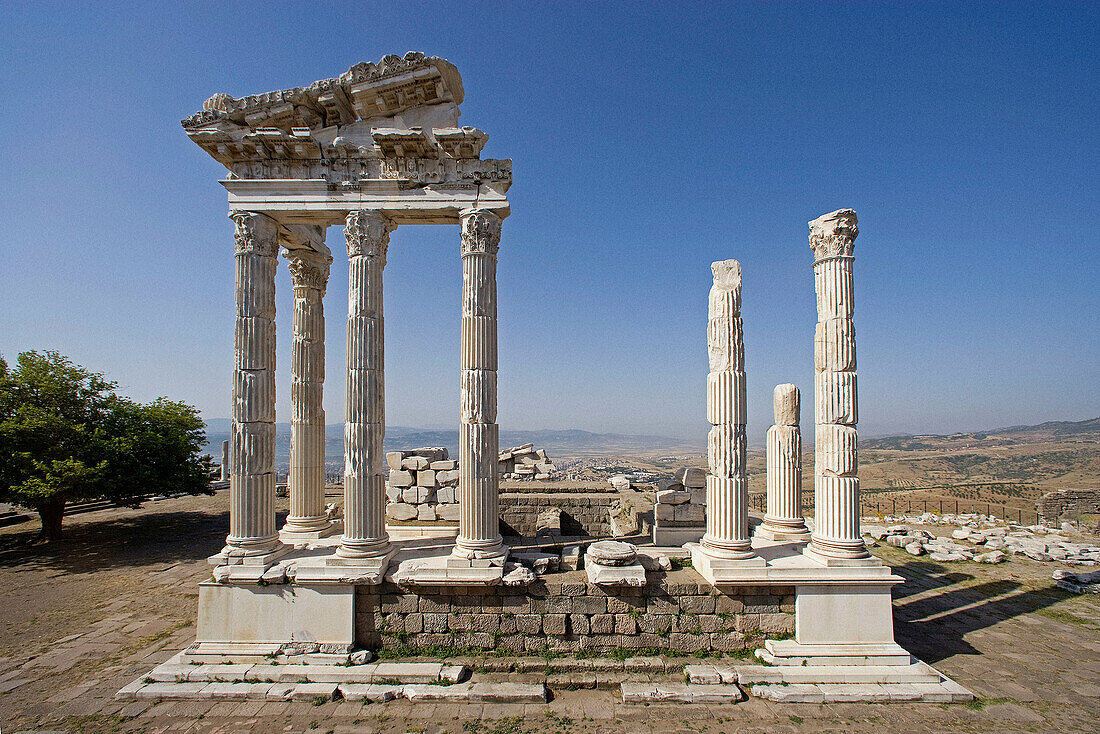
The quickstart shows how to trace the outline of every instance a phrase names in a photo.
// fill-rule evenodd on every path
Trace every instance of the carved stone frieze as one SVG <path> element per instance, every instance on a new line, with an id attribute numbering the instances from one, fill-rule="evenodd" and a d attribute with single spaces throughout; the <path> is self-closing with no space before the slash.
<path id="1" fill-rule="evenodd" d="M 244 212 L 237 212 L 230 215 L 235 224 L 235 248 L 237 253 L 251 253 L 271 257 L 276 255 L 278 248 L 278 225 L 274 220 L 263 214 Z"/>
<path id="2" fill-rule="evenodd" d="M 462 213 L 462 244 L 461 249 L 463 255 L 480 253 L 494 255 L 498 253 L 502 224 L 500 217 L 488 210 L 469 210 Z"/>
<path id="3" fill-rule="evenodd" d="M 357 119 L 392 116 L 411 106 L 438 104 L 448 102 L 461 104 L 463 96 L 461 78 L 456 68 L 446 60 L 411 51 L 403 57 L 388 55 L 377 63 L 369 62 L 356 64 L 337 78 L 319 80 L 308 86 L 268 92 L 236 98 L 224 93 L 215 94 L 204 103 L 202 111 L 182 121 L 183 126 L 188 129 L 224 120 L 252 127 L 267 125 L 281 127 L 295 125 L 317 128 L 353 122 Z"/>
<path id="4" fill-rule="evenodd" d="M 859 233 L 856 212 L 850 209 L 840 209 L 809 222 L 809 243 L 817 261 L 833 257 L 852 257 L 854 249 L 854 241 Z"/>
<path id="5" fill-rule="evenodd" d="M 355 211 L 348 214 L 346 220 L 345 233 L 348 257 L 363 255 L 370 257 L 381 257 L 384 263 L 388 247 L 389 235 L 397 227 L 391 220 L 378 212 L 372 211 Z"/>

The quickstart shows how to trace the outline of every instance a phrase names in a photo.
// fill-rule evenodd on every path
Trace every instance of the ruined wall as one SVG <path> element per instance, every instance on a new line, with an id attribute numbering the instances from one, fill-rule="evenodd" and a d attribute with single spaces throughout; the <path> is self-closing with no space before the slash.
<path id="1" fill-rule="evenodd" d="M 729 593 L 718 592 L 689 569 L 652 577 L 647 587 L 609 589 L 588 583 L 584 571 L 552 575 L 525 589 L 494 587 L 408 591 L 387 582 L 380 587 L 359 586 L 356 590 L 356 644 L 368 648 L 428 648 L 436 646 L 483 649 L 525 655 L 552 652 L 635 650 L 688 654 L 702 650 L 733 651 L 760 645 L 763 638 L 792 634 L 794 627 L 794 588 L 781 586 L 739 587 Z"/>
<path id="2" fill-rule="evenodd" d="M 561 536 L 610 537 L 610 508 L 617 496 L 611 493 L 518 492 L 500 494 L 500 506 L 503 534 L 531 537 L 536 535 L 538 515 L 552 507 L 562 510 L 561 525 Z"/>
<path id="3" fill-rule="evenodd" d="M 1081 520 L 1083 529 L 1085 525 L 1096 525 L 1100 519 L 1100 489 L 1069 489 L 1050 492 L 1040 498 L 1037 509 L 1041 522 L 1047 525 L 1056 527 L 1064 520 L 1074 521 Z"/>

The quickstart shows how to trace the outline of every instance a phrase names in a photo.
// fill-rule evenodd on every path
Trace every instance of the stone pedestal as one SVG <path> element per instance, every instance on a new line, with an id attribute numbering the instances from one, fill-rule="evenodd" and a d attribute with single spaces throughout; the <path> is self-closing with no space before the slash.
<path id="1" fill-rule="evenodd" d="M 244 564 L 266 568 L 288 549 L 279 542 L 275 526 L 275 477 L 274 473 L 275 435 L 275 275 L 277 264 L 278 224 L 264 214 L 236 213 L 231 216 L 235 222 L 236 300 L 235 355 L 230 470 L 230 530 L 224 550 L 210 559 L 212 564 Z"/>
<path id="2" fill-rule="evenodd" d="M 325 325 L 322 301 L 328 281 L 331 257 L 322 255 L 311 249 L 295 249 L 286 252 L 294 290 L 293 339 L 292 363 L 290 468 L 288 481 L 289 501 L 289 515 L 279 537 L 287 543 L 324 537 L 335 533 L 336 526 L 325 514 L 324 490 L 325 478 L 325 412 L 323 406 L 323 388 L 325 373 Z"/>
<path id="3" fill-rule="evenodd" d="M 732 562 L 745 565 L 763 566 L 765 562 L 752 551 L 748 519 L 748 480 L 746 470 L 746 403 L 743 338 L 740 311 L 741 267 L 737 260 L 714 262 L 711 266 L 714 280 L 709 299 L 708 345 L 710 370 L 707 380 L 707 415 L 712 427 L 708 436 L 708 456 L 709 472 L 706 478 L 706 533 L 693 552 L 694 565 L 705 578 L 716 560 L 720 566 Z"/>
<path id="4" fill-rule="evenodd" d="M 501 218 L 488 210 L 470 209 L 462 212 L 462 239 L 463 287 L 462 291 L 460 421 L 458 470 L 459 530 L 453 554 L 459 566 L 464 561 L 489 560 L 502 565 L 507 552 L 499 530 L 499 488 L 498 465 L 499 432 L 497 422 L 497 339 L 496 262 L 501 230 Z"/>
<path id="5" fill-rule="evenodd" d="M 878 562 L 869 555 L 861 536 L 856 424 L 857 417 L 856 362 L 854 325 L 853 276 L 852 272 L 854 241 L 858 234 L 856 213 L 848 208 L 824 215 L 809 223 L 809 241 L 815 257 L 814 268 L 818 318 L 815 339 L 815 527 L 807 553 L 814 559 L 827 564 Z"/>
<path id="6" fill-rule="evenodd" d="M 786 383 L 777 386 L 774 391 L 773 400 L 775 424 L 767 431 L 766 456 L 767 477 L 766 512 L 763 522 L 756 530 L 757 536 L 768 540 L 786 542 L 808 542 L 810 535 L 803 517 L 801 503 L 802 479 L 801 440 L 799 425 L 800 402 L 798 389 L 794 384 Z"/>
<path id="7" fill-rule="evenodd" d="M 345 232 L 349 262 L 349 299 L 347 333 L 347 357 L 345 427 L 344 530 L 334 561 L 341 565 L 361 565 L 384 569 L 391 550 L 385 526 L 385 478 L 387 471 L 383 450 L 385 424 L 384 371 L 383 273 L 390 234 L 396 226 L 378 211 L 354 211 L 347 216 Z"/>

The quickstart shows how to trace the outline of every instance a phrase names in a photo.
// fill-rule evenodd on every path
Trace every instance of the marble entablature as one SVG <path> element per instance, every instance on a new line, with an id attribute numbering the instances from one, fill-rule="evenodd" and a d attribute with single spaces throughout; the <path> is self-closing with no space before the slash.
<path id="1" fill-rule="evenodd" d="M 207 100 L 202 111 L 181 122 L 189 137 L 229 170 L 229 180 L 323 180 L 332 187 L 355 187 L 371 182 L 396 182 L 400 187 L 473 188 L 486 184 L 505 192 L 512 181 L 511 159 L 479 159 L 489 135 L 480 130 L 458 124 L 463 91 L 458 69 L 445 60 L 412 51 L 403 57 L 387 56 L 377 63 L 358 64 L 337 78 L 318 81 L 309 86 L 237 98 L 218 93 Z"/>

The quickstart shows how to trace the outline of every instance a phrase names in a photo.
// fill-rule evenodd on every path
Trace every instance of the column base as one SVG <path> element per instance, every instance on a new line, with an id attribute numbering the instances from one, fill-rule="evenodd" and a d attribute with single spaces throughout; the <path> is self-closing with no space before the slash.
<path id="1" fill-rule="evenodd" d="M 361 561 L 365 562 L 375 558 L 387 558 L 392 554 L 393 550 L 388 538 L 362 539 L 349 539 L 345 536 L 340 539 L 339 545 L 335 552 L 335 557 L 350 562 Z"/>
<path id="2" fill-rule="evenodd" d="M 755 529 L 754 537 L 776 542 L 792 542 L 809 543 L 811 539 L 811 532 L 803 525 L 800 529 L 796 526 L 790 526 L 786 527 L 769 525 L 766 521 Z"/>
<path id="3" fill-rule="evenodd" d="M 218 553 L 208 557 L 208 563 L 213 566 L 234 566 L 238 565 L 262 568 L 266 570 L 293 549 L 289 546 L 285 545 L 276 537 L 273 541 L 267 541 L 262 545 L 258 545 L 251 547 L 243 547 L 233 544 L 228 544 Z"/>
<path id="4" fill-rule="evenodd" d="M 290 544 L 329 537 L 342 532 L 342 523 L 324 518 L 319 522 L 308 522 L 292 526 L 289 520 L 279 532 L 279 539 L 284 543 Z"/>
<path id="5" fill-rule="evenodd" d="M 692 566 L 707 582 L 713 585 L 760 578 L 762 569 L 766 567 L 767 563 L 765 559 L 755 555 L 745 558 L 719 558 L 709 555 L 702 545 L 686 544 L 691 552 Z"/>
<path id="6" fill-rule="evenodd" d="M 820 552 L 820 549 L 814 547 L 812 543 L 803 550 L 803 555 L 810 560 L 828 567 L 879 566 L 883 565 L 881 560 L 865 551 L 866 555 L 861 556 L 855 555 L 848 557 L 831 555 Z"/>
<path id="7" fill-rule="evenodd" d="M 344 583 L 370 585 L 376 585 L 382 582 L 394 551 L 391 547 L 385 554 L 359 558 L 345 558 L 334 555 L 311 559 L 303 559 L 297 562 L 295 579 L 295 583 Z"/>
<path id="8" fill-rule="evenodd" d="M 508 549 L 503 543 L 500 537 L 490 541 L 473 541 L 459 536 L 451 555 L 453 559 L 469 561 L 488 561 L 495 565 L 503 565 L 508 553 Z"/>
<path id="9" fill-rule="evenodd" d="M 713 558 L 727 560 L 746 560 L 758 556 L 751 548 L 751 538 L 737 541 L 715 542 L 711 537 L 704 535 L 700 542 L 700 547 L 704 553 Z"/>
<path id="10" fill-rule="evenodd" d="M 437 587 L 486 586 L 500 586 L 504 575 L 504 565 L 503 560 L 499 563 L 489 559 L 477 560 L 460 559 L 450 555 L 401 562 L 400 569 L 393 575 L 393 581 L 400 585 Z"/>

